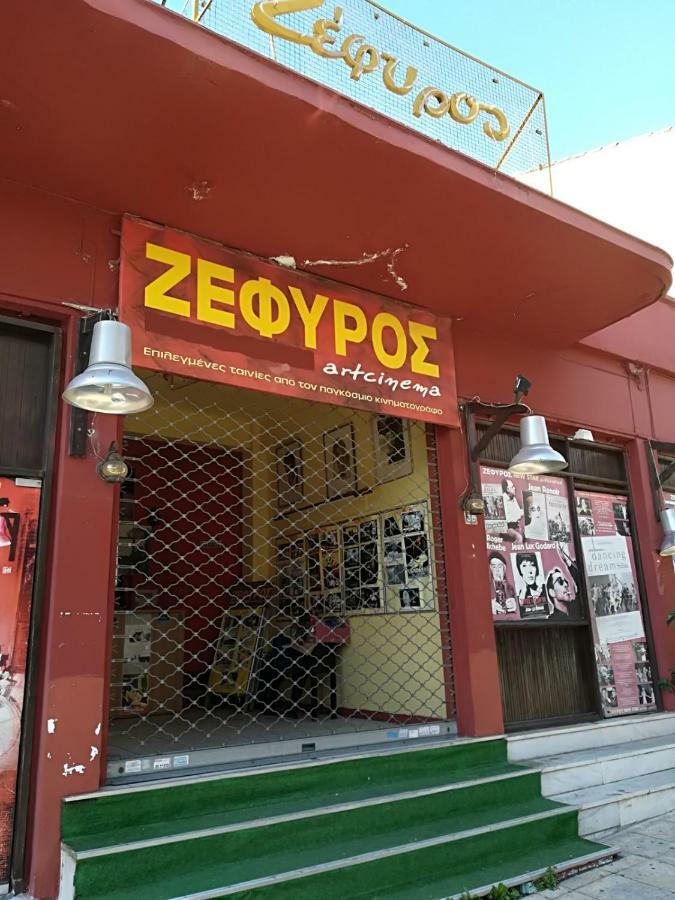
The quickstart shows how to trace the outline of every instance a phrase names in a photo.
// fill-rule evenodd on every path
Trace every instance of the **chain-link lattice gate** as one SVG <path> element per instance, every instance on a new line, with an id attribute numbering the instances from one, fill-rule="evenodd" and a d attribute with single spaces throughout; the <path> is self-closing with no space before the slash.
<path id="1" fill-rule="evenodd" d="M 332 746 L 446 734 L 453 711 L 450 646 L 433 430 L 424 424 L 191 380 L 147 374 L 157 402 L 152 412 L 128 419 L 123 449 L 132 471 L 121 489 L 113 638 L 108 771 L 112 778 L 244 759 Z"/>

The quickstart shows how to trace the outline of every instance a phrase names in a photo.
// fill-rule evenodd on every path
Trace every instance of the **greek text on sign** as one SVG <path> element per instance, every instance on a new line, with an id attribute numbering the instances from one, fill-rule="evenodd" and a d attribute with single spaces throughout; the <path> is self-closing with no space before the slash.
<path id="1" fill-rule="evenodd" d="M 377 72 L 383 63 L 382 77 L 386 89 L 402 97 L 415 90 L 413 102 L 413 115 L 418 118 L 425 114 L 438 119 L 448 116 L 456 123 L 466 125 L 473 123 L 483 112 L 482 129 L 487 138 L 502 142 L 509 136 L 510 130 L 505 113 L 496 106 L 484 104 L 464 91 L 449 93 L 433 85 L 421 87 L 417 84 L 418 70 L 408 64 L 402 84 L 396 81 L 399 60 L 387 52 L 380 51 L 366 42 L 363 35 L 349 34 L 340 42 L 338 38 L 342 25 L 343 9 L 335 6 L 332 19 L 319 18 L 313 25 L 312 34 L 304 34 L 278 20 L 281 15 L 312 10 L 324 6 L 324 0 L 263 0 L 254 4 L 250 15 L 258 28 L 270 35 L 308 47 L 319 56 L 331 60 L 342 60 L 351 69 L 350 78 L 357 81 L 363 76 Z"/>
<path id="2" fill-rule="evenodd" d="M 457 406 L 449 319 L 321 278 L 285 268 L 160 226 L 127 217 L 123 221 L 120 284 L 120 316 L 133 330 L 134 365 L 239 386 L 456 426 Z"/>

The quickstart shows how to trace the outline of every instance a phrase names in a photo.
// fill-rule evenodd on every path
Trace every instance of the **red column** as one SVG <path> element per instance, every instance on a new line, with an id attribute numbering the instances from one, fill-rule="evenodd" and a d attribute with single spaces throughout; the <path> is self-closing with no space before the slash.
<path id="1" fill-rule="evenodd" d="M 463 431 L 438 426 L 436 430 L 442 520 L 450 612 L 450 626 L 458 731 L 463 736 L 484 736 L 503 732 L 503 718 L 495 635 L 491 609 L 486 546 L 482 519 L 475 525 L 466 524 L 459 499 L 464 492 L 468 479 L 467 451 Z"/>
<path id="2" fill-rule="evenodd" d="M 112 604 L 113 547 L 116 488 L 96 476 L 96 455 L 103 455 L 121 427 L 120 417 L 99 414 L 90 419 L 91 433 L 85 459 L 68 456 L 69 411 L 60 400 L 51 517 L 47 528 L 39 535 L 42 549 L 47 544 L 48 559 L 45 593 L 42 602 L 40 629 L 41 649 L 37 687 L 29 827 L 27 842 L 30 893 L 37 898 L 54 898 L 58 893 L 61 801 L 64 796 L 98 789 L 101 782 L 102 744 L 106 721 Z M 74 321 L 65 336 L 70 358 L 65 371 L 71 373 L 76 341 Z"/>
<path id="3" fill-rule="evenodd" d="M 651 486 L 648 459 L 649 448 L 644 440 L 634 440 L 628 446 L 628 457 L 630 484 L 646 593 L 643 601 L 648 607 L 652 630 L 655 658 L 652 662 L 652 668 L 655 679 L 669 677 L 670 671 L 675 668 L 675 625 L 666 626 L 666 614 L 675 608 L 675 571 L 672 559 L 659 556 L 658 552 L 663 536 L 663 530 L 656 515 Z M 662 695 L 664 708 L 675 711 L 675 695 L 664 691 Z"/>

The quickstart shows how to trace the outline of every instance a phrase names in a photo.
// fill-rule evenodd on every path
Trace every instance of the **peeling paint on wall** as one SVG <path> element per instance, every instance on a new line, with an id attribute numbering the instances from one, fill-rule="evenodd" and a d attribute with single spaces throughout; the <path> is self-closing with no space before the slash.
<path id="1" fill-rule="evenodd" d="M 407 282 L 395 271 L 396 257 L 409 247 L 407 243 L 397 248 L 387 248 L 381 251 L 370 253 L 364 252 L 361 257 L 350 260 L 320 259 L 316 260 L 304 260 L 301 264 L 302 267 L 309 266 L 313 267 L 320 266 L 337 266 L 341 267 L 356 266 L 372 263 L 380 259 L 389 257 L 387 264 L 387 270 L 397 285 L 402 291 L 407 290 L 408 286 Z M 276 257 L 274 261 L 279 261 L 283 257 Z"/>

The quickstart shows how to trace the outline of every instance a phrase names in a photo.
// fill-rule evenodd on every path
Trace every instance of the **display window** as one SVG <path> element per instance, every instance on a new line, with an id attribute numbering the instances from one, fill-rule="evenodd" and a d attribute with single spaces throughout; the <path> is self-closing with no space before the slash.
<path id="1" fill-rule="evenodd" d="M 442 533 L 433 427 L 424 423 L 158 373 L 142 373 L 157 400 L 152 411 L 127 419 L 123 449 L 131 471 L 121 488 L 107 766 L 109 779 L 132 779 L 308 750 L 445 734 L 454 729 L 447 600 L 442 572 Z"/>

